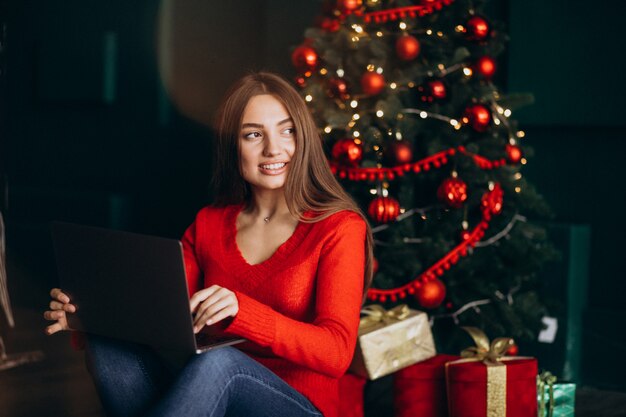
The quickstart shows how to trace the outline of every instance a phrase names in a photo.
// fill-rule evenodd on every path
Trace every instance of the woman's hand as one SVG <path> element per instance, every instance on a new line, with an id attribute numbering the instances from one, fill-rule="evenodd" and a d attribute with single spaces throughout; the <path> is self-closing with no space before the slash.
<path id="1" fill-rule="evenodd" d="M 45 328 L 45 332 L 47 335 L 51 335 L 59 331 L 69 330 L 66 314 L 69 313 L 73 313 L 76 311 L 76 307 L 70 303 L 70 298 L 59 289 L 57 288 L 53 288 L 50 293 L 52 300 L 49 306 L 51 310 L 44 312 L 44 319 L 57 322 Z"/>
<path id="2" fill-rule="evenodd" d="M 193 327 L 194 325 L 194 333 L 198 333 L 205 325 L 212 325 L 230 316 L 234 317 L 238 313 L 239 307 L 237 298 L 235 293 L 223 287 L 217 285 L 213 285 L 197 292 L 190 298 L 190 308 L 193 315 L 195 313 Z"/>

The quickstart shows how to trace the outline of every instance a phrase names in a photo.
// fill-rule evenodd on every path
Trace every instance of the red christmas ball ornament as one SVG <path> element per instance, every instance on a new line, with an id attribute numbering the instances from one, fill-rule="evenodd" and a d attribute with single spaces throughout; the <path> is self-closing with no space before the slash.
<path id="1" fill-rule="evenodd" d="M 366 94 L 371 96 L 376 95 L 380 93 L 384 90 L 385 86 L 385 81 L 384 76 L 375 72 L 369 71 L 362 75 L 361 82 L 362 91 Z"/>
<path id="2" fill-rule="evenodd" d="M 491 112 L 488 108 L 481 104 L 475 104 L 466 108 L 463 120 L 465 123 L 469 124 L 472 128 L 478 132 L 483 132 L 487 130 L 491 122 L 492 118 Z"/>
<path id="3" fill-rule="evenodd" d="M 408 141 L 403 140 L 399 141 L 394 140 L 390 145 L 387 153 L 388 155 L 389 162 L 399 165 L 409 163 L 413 161 L 413 154 L 412 150 L 411 145 Z"/>
<path id="4" fill-rule="evenodd" d="M 295 78 L 295 82 L 298 87 L 303 88 L 306 86 L 306 78 L 302 76 L 299 76 Z"/>
<path id="5" fill-rule="evenodd" d="M 475 71 L 483 76 L 488 79 L 492 78 L 496 71 L 496 64 L 494 59 L 488 56 L 483 56 L 476 61 L 475 67 Z"/>
<path id="6" fill-rule="evenodd" d="M 500 184 L 496 183 L 494 186 L 492 191 L 484 194 L 481 200 L 482 207 L 492 214 L 498 214 L 502 211 L 503 205 L 503 191 Z"/>
<path id="7" fill-rule="evenodd" d="M 376 274 L 379 268 L 379 263 L 377 259 L 375 258 L 373 258 L 372 266 L 372 270 L 373 274 Z"/>
<path id="8" fill-rule="evenodd" d="M 311 70 L 317 65 L 318 60 L 318 56 L 315 50 L 311 47 L 307 45 L 299 45 L 293 52 L 291 57 L 292 63 L 296 69 L 303 72 Z"/>
<path id="9" fill-rule="evenodd" d="M 342 11 L 354 11 L 358 9 L 362 6 L 363 2 L 363 0 L 337 0 L 337 8 Z"/>
<path id="10" fill-rule="evenodd" d="M 329 90 L 328 91 L 330 96 L 344 100 L 348 99 L 349 95 L 348 86 L 345 80 L 341 78 L 333 78 L 328 81 Z"/>
<path id="11" fill-rule="evenodd" d="M 371 218 L 375 221 L 379 223 L 387 223 L 393 221 L 397 218 L 400 213 L 400 206 L 398 201 L 393 198 L 389 197 L 376 197 L 370 204 L 368 208 L 368 213 Z"/>
<path id="12" fill-rule="evenodd" d="M 416 294 L 416 298 L 420 305 L 425 308 L 435 308 L 440 306 L 444 299 L 446 294 L 446 288 L 444 284 L 438 279 L 434 279 L 422 283 L 422 285 L 419 289 Z"/>
<path id="13" fill-rule="evenodd" d="M 460 208 L 467 199 L 468 197 L 466 183 L 459 178 L 451 177 L 444 180 L 438 189 L 437 196 L 442 202 L 453 208 Z"/>
<path id="14" fill-rule="evenodd" d="M 519 352 L 519 350 L 518 345 L 514 344 L 507 349 L 506 354 L 506 355 L 511 356 L 517 356 Z"/>
<path id="15" fill-rule="evenodd" d="M 468 19 L 465 25 L 466 30 L 465 35 L 468 40 L 474 41 L 478 41 L 486 39 L 489 35 L 491 29 L 489 24 L 487 20 L 480 16 L 473 16 Z"/>
<path id="16" fill-rule="evenodd" d="M 418 39 L 410 35 L 403 35 L 397 39 L 395 47 L 396 47 L 396 53 L 399 58 L 404 61 L 410 61 L 414 59 L 419 55 L 421 47 L 420 43 Z"/>
<path id="17" fill-rule="evenodd" d="M 471 235 L 471 233 L 467 230 L 463 230 L 460 235 L 462 241 L 466 241 L 470 239 Z"/>
<path id="18" fill-rule="evenodd" d="M 511 163 L 516 164 L 520 162 L 522 158 L 522 153 L 521 149 L 517 146 L 509 144 L 507 144 L 505 149 L 507 156 L 508 159 Z"/>
<path id="19" fill-rule="evenodd" d="M 445 83 L 440 79 L 429 79 L 419 86 L 417 88 L 420 100 L 424 102 L 431 103 L 435 101 L 439 101 L 444 100 L 447 96 L 447 87 Z"/>
<path id="20" fill-rule="evenodd" d="M 355 166 L 361 161 L 363 154 L 363 150 L 361 145 L 356 143 L 352 138 L 345 138 L 341 139 L 335 143 L 332 149 L 332 156 L 334 160 L 343 165 Z"/>

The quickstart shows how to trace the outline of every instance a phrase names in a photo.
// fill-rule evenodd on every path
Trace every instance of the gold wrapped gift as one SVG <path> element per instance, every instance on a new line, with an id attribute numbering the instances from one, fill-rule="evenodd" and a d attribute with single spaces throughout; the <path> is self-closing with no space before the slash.
<path id="1" fill-rule="evenodd" d="M 356 349 L 354 357 L 350 367 L 350 372 L 372 380 L 385 376 L 413 364 L 435 356 L 436 352 L 427 313 L 410 309 L 404 304 L 387 311 L 381 305 L 370 305 L 361 310 L 364 315 L 361 319 Z"/>

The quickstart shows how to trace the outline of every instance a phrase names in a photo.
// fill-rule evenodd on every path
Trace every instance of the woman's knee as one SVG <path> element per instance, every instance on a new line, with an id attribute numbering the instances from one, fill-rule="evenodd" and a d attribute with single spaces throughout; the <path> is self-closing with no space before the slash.
<path id="1" fill-rule="evenodd" d="M 186 368 L 190 371 L 211 378 L 225 378 L 229 379 L 238 374 L 245 373 L 246 365 L 251 359 L 237 349 L 230 347 L 218 348 L 220 349 L 211 350 L 195 356 L 190 360 Z"/>

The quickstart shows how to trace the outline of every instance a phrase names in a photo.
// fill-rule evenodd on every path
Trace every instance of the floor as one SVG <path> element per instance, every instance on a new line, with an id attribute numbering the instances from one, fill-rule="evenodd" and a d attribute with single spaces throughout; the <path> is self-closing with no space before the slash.
<path id="1" fill-rule="evenodd" d="M 10 276 L 13 280 L 10 286 L 15 301 L 14 312 L 16 327 L 8 330 L 4 320 L 0 314 L 0 334 L 3 338 L 9 355 L 37 352 L 43 355 L 41 360 L 11 369 L 0 371 L 0 417 L 104 417 L 93 384 L 84 366 L 83 353 L 71 350 L 68 334 L 44 335 L 43 329 L 48 323 L 41 317 L 48 298 L 43 285 L 35 284 L 28 278 L 26 263 L 19 265 L 14 264 Z M 576 400 L 576 417 L 626 417 L 626 392 L 613 392 L 584 386 L 577 389 Z M 393 417 L 391 379 L 387 377 L 369 384 L 366 389 L 365 417 Z M 619 358 L 606 358 L 613 360 L 623 368 Z"/>

